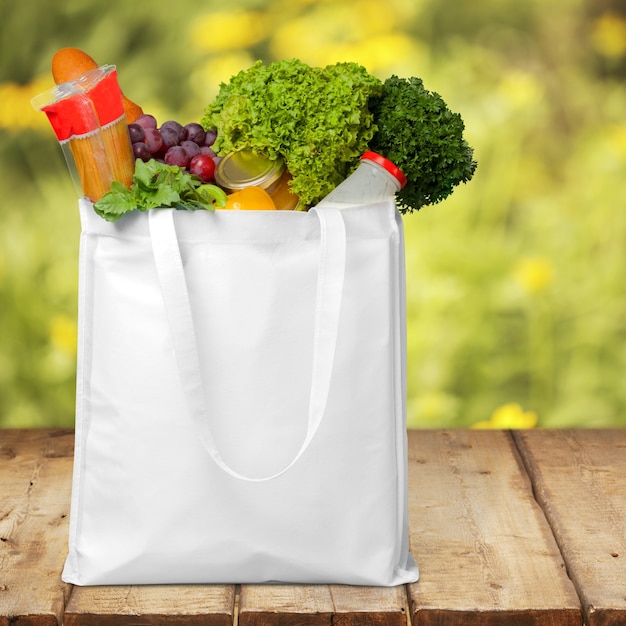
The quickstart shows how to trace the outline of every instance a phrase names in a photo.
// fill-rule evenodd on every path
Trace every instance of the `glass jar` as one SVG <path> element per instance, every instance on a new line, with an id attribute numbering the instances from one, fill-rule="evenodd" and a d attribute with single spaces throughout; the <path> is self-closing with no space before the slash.
<path id="1" fill-rule="evenodd" d="M 291 192 L 288 184 L 291 177 L 282 159 L 272 160 L 265 156 L 255 153 L 250 150 L 239 150 L 225 156 L 219 163 L 215 172 L 215 180 L 217 184 L 228 192 L 234 192 L 250 186 L 259 186 L 269 193 L 278 210 L 292 210 L 298 208 L 299 198 Z"/>

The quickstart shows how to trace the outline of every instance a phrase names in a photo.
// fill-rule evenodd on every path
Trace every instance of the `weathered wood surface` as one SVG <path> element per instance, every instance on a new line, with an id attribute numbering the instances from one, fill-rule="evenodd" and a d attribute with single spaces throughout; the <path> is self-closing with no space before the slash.
<path id="1" fill-rule="evenodd" d="M 0 430 L 0 626 L 18 623 L 31 626 L 52 626 L 60 623 L 70 587 L 61 582 L 60 575 L 67 551 L 67 541 L 74 435 L 73 431 Z"/>
<path id="2" fill-rule="evenodd" d="M 519 458 L 511 435 L 504 431 L 411 431 L 409 450 L 410 514 L 412 551 L 421 569 L 421 581 L 409 587 L 413 621 L 421 626 L 501 626 L 505 624 L 544 626 L 579 626 L 581 622 L 580 604 L 549 526 L 533 497 L 532 486 Z"/>
<path id="3" fill-rule="evenodd" d="M 235 612 L 235 586 L 219 585 L 148 585 L 150 586 L 102 587 L 74 587 L 66 609 L 64 626 L 157 626 L 162 624 L 188 626 L 232 626 Z"/>
<path id="4" fill-rule="evenodd" d="M 405 587 L 385 588 L 361 587 L 330 585 L 278 585 L 274 586 L 254 585 L 242 586 L 239 605 L 239 626 L 270 626 L 286 624 L 295 624 L 307 626 L 327 626 L 334 624 L 345 626 L 405 626 L 407 622 L 407 600 Z"/>
<path id="5" fill-rule="evenodd" d="M 59 626 L 64 618 L 68 626 L 147 626 L 159 624 L 267 626 L 284 624 L 405 626 L 485 626 L 580 626 L 585 616 L 588 626 L 626 625 L 626 431 L 413 431 L 409 432 L 410 516 L 412 549 L 422 573 L 418 584 L 390 589 L 317 585 L 194 585 L 73 588 L 61 582 L 60 574 L 66 554 L 72 463 L 73 431 L 0 431 L 0 626 Z"/>
<path id="6" fill-rule="evenodd" d="M 551 526 L 581 599 L 588 626 L 624 626 L 626 622 L 626 430 L 571 430 L 567 431 L 521 431 L 515 435 L 533 483 L 536 495 Z"/>

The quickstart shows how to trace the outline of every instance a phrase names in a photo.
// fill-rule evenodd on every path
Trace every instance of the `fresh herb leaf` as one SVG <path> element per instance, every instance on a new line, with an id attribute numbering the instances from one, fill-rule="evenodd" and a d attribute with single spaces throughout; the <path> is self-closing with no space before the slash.
<path id="1" fill-rule="evenodd" d="M 112 181 L 111 190 L 105 194 L 95 203 L 94 208 L 97 214 L 109 221 L 116 221 L 123 214 L 136 208 L 136 201 L 132 191 L 125 186 L 117 181 Z"/>
<path id="2" fill-rule="evenodd" d="M 464 124 L 459 114 L 451 112 L 439 94 L 426 90 L 421 79 L 414 77 L 407 79 L 392 76 L 383 83 L 382 94 L 372 99 L 370 105 L 378 128 L 370 147 L 395 163 L 407 177 L 407 185 L 395 195 L 400 212 L 405 213 L 420 209 L 424 205 L 439 202 L 451 194 L 455 186 L 462 182 L 467 182 L 473 177 L 477 164 L 473 159 L 473 150 L 463 138 Z"/>
<path id="3" fill-rule="evenodd" d="M 112 184 L 111 190 L 102 196 L 94 205 L 95 212 L 108 221 L 115 222 L 124 214 L 134 210 L 145 211 L 158 208 L 175 208 L 187 210 L 205 210 L 214 211 L 216 206 L 221 207 L 225 206 L 227 198 L 225 192 L 216 185 L 204 184 L 199 178 L 188 173 L 177 166 L 172 166 L 153 160 L 145 162 L 139 159 L 135 163 L 134 177 L 130 189 L 115 180 Z"/>

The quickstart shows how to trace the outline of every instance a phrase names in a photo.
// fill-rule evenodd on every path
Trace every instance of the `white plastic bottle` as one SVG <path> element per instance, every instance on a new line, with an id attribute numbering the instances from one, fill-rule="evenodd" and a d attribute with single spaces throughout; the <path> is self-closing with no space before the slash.
<path id="1" fill-rule="evenodd" d="M 359 167 L 324 198 L 320 202 L 318 206 L 329 204 L 352 206 L 393 198 L 396 192 L 403 188 L 406 183 L 406 178 L 397 166 L 381 155 L 371 151 L 363 153 Z"/>

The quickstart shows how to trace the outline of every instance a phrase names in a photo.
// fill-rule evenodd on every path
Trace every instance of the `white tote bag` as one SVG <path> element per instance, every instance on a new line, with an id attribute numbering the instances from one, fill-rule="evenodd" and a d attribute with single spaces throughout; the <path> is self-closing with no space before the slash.
<path id="1" fill-rule="evenodd" d="M 62 580 L 78 585 L 184 583 L 337 583 L 387 586 L 416 581 L 418 573 L 408 548 L 405 407 L 404 260 L 402 224 L 392 201 L 347 209 L 315 208 L 307 212 L 253 211 L 190 212 L 165 209 L 127 215 L 113 225 L 97 216 L 88 201 L 80 200 L 81 226 L 76 438 L 68 555 Z"/>

